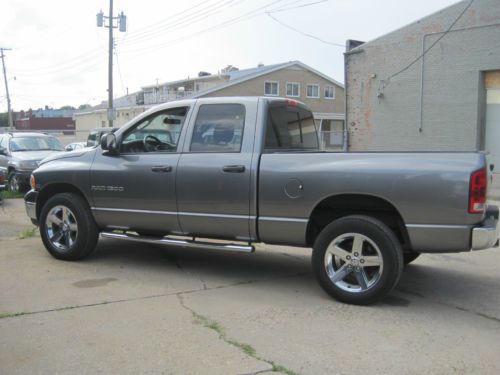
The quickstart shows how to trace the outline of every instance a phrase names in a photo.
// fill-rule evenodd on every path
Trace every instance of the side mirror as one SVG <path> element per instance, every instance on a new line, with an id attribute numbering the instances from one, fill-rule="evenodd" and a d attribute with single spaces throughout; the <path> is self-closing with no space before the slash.
<path id="1" fill-rule="evenodd" d="M 0 155 L 8 156 L 7 155 L 7 150 L 5 148 L 1 147 L 0 148 Z"/>
<path id="2" fill-rule="evenodd" d="M 113 154 L 118 154 L 119 152 L 119 148 L 117 139 L 115 134 L 113 133 L 107 133 L 101 137 L 101 147 L 104 151 L 108 151 L 108 153 Z"/>

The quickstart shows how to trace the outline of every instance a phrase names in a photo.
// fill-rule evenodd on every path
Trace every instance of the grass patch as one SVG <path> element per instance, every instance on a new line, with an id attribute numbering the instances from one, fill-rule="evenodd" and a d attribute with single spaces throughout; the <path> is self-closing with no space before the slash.
<path id="1" fill-rule="evenodd" d="M 7 318 L 15 317 L 27 314 L 28 313 L 22 312 L 19 312 L 15 313 L 0 313 L 0 319 Z"/>
<path id="2" fill-rule="evenodd" d="M 23 193 L 13 192 L 9 190 L 1 192 L 0 193 L 0 197 L 4 199 L 12 199 L 23 198 L 24 196 L 24 194 Z"/>
<path id="3" fill-rule="evenodd" d="M 272 371 L 277 372 L 283 373 L 287 375 L 299 375 L 299 374 L 289 369 L 270 360 L 260 357 L 252 346 L 248 344 L 239 342 L 227 336 L 224 327 L 217 322 L 212 320 L 207 317 L 196 312 L 190 308 L 185 305 L 181 297 L 179 296 L 180 301 L 182 306 L 186 309 L 190 311 L 193 317 L 197 323 L 201 324 L 205 327 L 214 331 L 218 333 L 220 339 L 228 344 L 233 346 L 239 349 L 249 356 L 263 362 L 267 363 L 272 366 Z"/>
<path id="4" fill-rule="evenodd" d="M 32 228 L 23 230 L 18 236 L 17 239 L 21 239 L 19 240 L 30 238 L 35 236 L 37 229 L 38 228 L 34 227 Z"/>

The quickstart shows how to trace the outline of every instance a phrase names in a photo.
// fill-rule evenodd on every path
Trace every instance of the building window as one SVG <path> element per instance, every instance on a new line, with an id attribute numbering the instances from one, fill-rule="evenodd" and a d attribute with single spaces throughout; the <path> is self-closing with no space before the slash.
<path id="1" fill-rule="evenodd" d="M 334 99 L 335 97 L 335 87 L 333 86 L 325 86 L 325 88 L 324 97 L 328 99 Z"/>
<path id="2" fill-rule="evenodd" d="M 310 84 L 308 85 L 307 86 L 307 91 L 306 96 L 309 98 L 319 98 L 319 92 L 320 86 L 317 84 Z"/>
<path id="3" fill-rule="evenodd" d="M 272 96 L 278 96 L 279 88 L 279 83 L 275 81 L 266 81 L 265 84 L 265 95 Z"/>
<path id="4" fill-rule="evenodd" d="M 299 83 L 291 82 L 286 84 L 286 96 L 291 97 L 300 97 L 300 85 Z"/>

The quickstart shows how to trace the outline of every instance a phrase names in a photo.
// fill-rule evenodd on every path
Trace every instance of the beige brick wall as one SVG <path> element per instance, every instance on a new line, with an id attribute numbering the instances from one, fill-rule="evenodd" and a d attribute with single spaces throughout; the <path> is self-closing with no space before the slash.
<path id="1" fill-rule="evenodd" d="M 205 97 L 226 96 L 264 96 L 264 85 L 266 81 L 275 81 L 279 82 L 279 96 L 286 97 L 286 83 L 296 82 L 300 84 L 300 97 L 292 97 L 302 102 L 309 106 L 313 112 L 332 113 L 344 113 L 344 91 L 342 87 L 335 85 L 329 81 L 307 70 L 297 67 L 292 67 L 272 72 L 267 74 L 205 95 Z M 320 84 L 320 98 L 306 98 L 306 88 L 308 84 Z M 324 99 L 324 91 L 326 85 L 331 85 L 335 86 L 335 99 Z"/>

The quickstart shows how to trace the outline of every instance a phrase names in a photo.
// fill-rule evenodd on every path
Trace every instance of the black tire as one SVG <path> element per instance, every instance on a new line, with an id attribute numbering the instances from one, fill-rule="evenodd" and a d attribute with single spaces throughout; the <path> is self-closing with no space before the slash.
<path id="1" fill-rule="evenodd" d="M 72 261 L 83 259 L 94 251 L 96 247 L 99 235 L 99 230 L 91 214 L 89 206 L 85 200 L 79 195 L 71 193 L 60 193 L 50 198 L 42 208 L 40 218 L 40 234 L 45 247 L 50 254 L 58 259 Z M 63 225 L 63 219 L 59 217 L 65 207 L 69 211 L 66 228 L 66 232 L 62 229 Z M 52 213 L 56 219 L 61 221 L 61 225 L 48 222 L 48 215 Z M 63 232 L 59 241 L 54 240 Z M 69 229 L 76 228 L 76 234 Z M 53 234 L 51 239 L 49 234 Z"/>
<path id="2" fill-rule="evenodd" d="M 314 243 L 312 258 L 313 270 L 320 285 L 328 294 L 339 301 L 351 304 L 360 305 L 372 304 L 382 299 L 392 291 L 399 281 L 403 268 L 403 254 L 400 243 L 393 232 L 382 222 L 371 217 L 358 215 L 352 215 L 335 220 L 323 229 Z M 351 247 L 351 250 L 343 250 L 342 256 L 349 260 L 342 261 L 339 257 L 330 255 L 329 245 L 335 240 L 339 240 L 336 248 Z M 359 254 L 355 250 L 355 238 L 360 238 L 361 250 Z M 347 272 L 346 276 L 338 281 L 336 277 Z M 381 265 L 369 266 L 373 261 Z M 344 273 L 340 269 L 345 266 Z M 368 280 L 368 274 L 373 278 Z M 331 279 L 328 272 L 332 275 Z"/>
<path id="3" fill-rule="evenodd" d="M 12 170 L 14 171 L 9 172 L 8 177 L 8 190 L 9 190 L 16 193 L 20 193 L 21 191 L 21 185 L 19 181 L 19 179 L 16 173 L 16 171 Z"/>
<path id="4" fill-rule="evenodd" d="M 403 254 L 404 260 L 404 265 L 407 265 L 411 263 L 418 258 L 421 254 L 417 252 L 409 251 L 411 252 L 406 252 Z"/>

